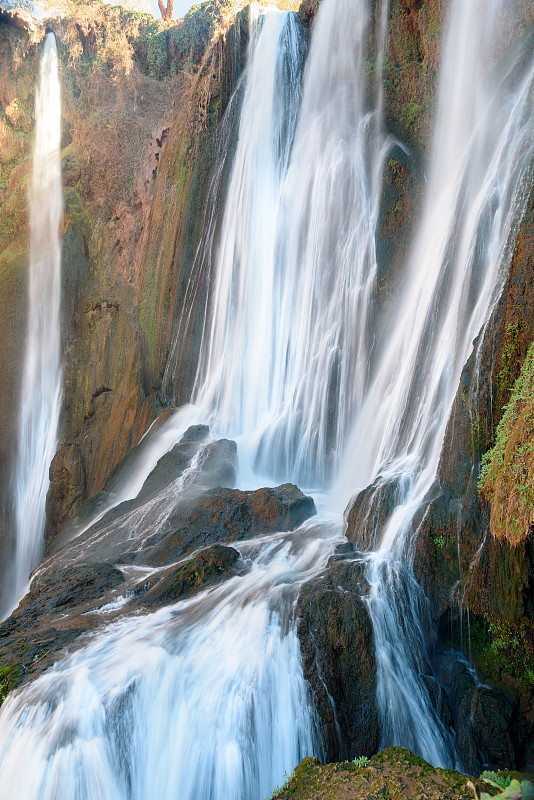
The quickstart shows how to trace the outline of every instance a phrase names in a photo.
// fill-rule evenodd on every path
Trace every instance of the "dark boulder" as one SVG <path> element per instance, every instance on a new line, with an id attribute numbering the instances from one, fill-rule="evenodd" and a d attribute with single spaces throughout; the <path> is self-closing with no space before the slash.
<path id="1" fill-rule="evenodd" d="M 225 541 L 230 542 L 244 540 L 257 535 L 293 530 L 317 512 L 312 498 L 303 494 L 297 487 L 291 484 L 285 484 L 278 487 L 246 491 L 224 488 L 213 489 L 193 498 L 185 499 L 177 508 L 173 518 L 175 528 L 172 533 L 162 536 L 156 533 L 152 540 L 148 539 L 141 558 L 149 564 L 160 566 L 177 560 L 185 553 L 193 548 Z"/>
<path id="2" fill-rule="evenodd" d="M 85 612 L 96 605 L 100 605 L 107 593 L 121 585 L 123 581 L 123 574 L 110 564 L 92 564 L 57 569 L 51 568 L 35 574 L 29 591 L 9 618 L 0 625 L 0 670 L 8 671 L 12 678 L 10 689 L 29 679 L 34 679 L 58 660 L 65 648 L 71 645 L 85 633 L 94 628 L 100 621 L 96 615 L 89 615 Z"/>
<path id="3" fill-rule="evenodd" d="M 136 499 L 144 500 L 162 490 L 174 480 L 178 479 L 188 467 L 200 446 L 206 439 L 209 433 L 209 427 L 201 425 L 190 427 L 185 433 L 178 444 L 160 458 L 154 468 L 145 481 Z"/>
<path id="4" fill-rule="evenodd" d="M 380 727 L 376 701 L 376 670 L 372 626 L 363 597 L 367 594 L 368 586 L 363 574 L 365 568 L 361 563 L 332 561 L 323 575 L 303 586 L 298 601 L 298 633 L 301 645 L 304 674 L 309 683 L 313 702 L 319 718 L 324 759 L 332 761 L 372 754 L 379 747 Z"/>
<path id="5" fill-rule="evenodd" d="M 231 576 L 236 571 L 232 569 L 239 559 L 239 553 L 233 548 L 219 545 L 215 545 L 202 551 L 158 582 L 157 585 L 142 594 L 141 599 L 144 606 L 157 606 L 168 603 L 172 603 L 188 597 L 205 588 Z"/>
<path id="6" fill-rule="evenodd" d="M 373 550 L 378 544 L 385 527 L 396 506 L 402 502 L 401 490 L 398 481 L 385 481 L 381 478 L 377 478 L 374 483 L 359 493 L 349 505 L 345 512 L 345 520 L 347 525 L 346 534 L 347 538 L 358 546 L 361 551 Z"/>
<path id="7" fill-rule="evenodd" d="M 514 704 L 505 694 L 476 681 L 472 673 L 462 661 L 448 660 L 441 668 L 439 676 L 448 693 L 456 732 L 456 748 L 464 769 L 471 774 L 479 774 L 485 769 L 499 770 L 513 768 L 518 761 Z"/>

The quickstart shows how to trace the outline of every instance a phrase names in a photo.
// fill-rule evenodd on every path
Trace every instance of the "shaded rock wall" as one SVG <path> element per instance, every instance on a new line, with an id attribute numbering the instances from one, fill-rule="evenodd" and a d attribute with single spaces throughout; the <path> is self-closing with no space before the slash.
<path id="1" fill-rule="evenodd" d="M 375 753 L 380 740 L 380 726 L 376 700 L 376 667 L 372 636 L 372 625 L 363 599 L 369 590 L 363 574 L 365 567 L 362 563 L 338 561 L 332 559 L 324 575 L 304 585 L 300 594 L 297 610 L 299 620 L 298 631 L 301 646 L 304 674 L 310 686 L 313 704 L 317 712 L 323 758 L 329 762 Z"/>
<path id="2" fill-rule="evenodd" d="M 500 702 L 510 701 L 515 733 L 515 759 L 519 763 L 533 759 L 534 723 L 534 562 L 531 495 L 533 487 L 531 464 L 532 429 L 529 415 L 533 400 L 529 381 L 516 382 L 522 372 L 530 370 L 531 362 L 526 356 L 534 338 L 533 293 L 534 261 L 533 257 L 534 195 L 533 189 L 519 230 L 506 283 L 485 333 L 464 370 L 448 428 L 432 499 L 419 527 L 414 560 L 415 574 L 430 599 L 433 614 L 440 628 L 442 642 L 462 650 L 473 659 L 481 678 L 499 691 Z M 489 488 L 481 494 L 478 487 L 482 457 L 487 452 L 494 465 Z M 515 406 L 511 401 L 519 384 L 525 390 Z M 492 459 L 492 448 L 496 442 L 502 450 Z M 518 412 L 507 416 L 507 407 L 513 410 L 517 404 Z"/>

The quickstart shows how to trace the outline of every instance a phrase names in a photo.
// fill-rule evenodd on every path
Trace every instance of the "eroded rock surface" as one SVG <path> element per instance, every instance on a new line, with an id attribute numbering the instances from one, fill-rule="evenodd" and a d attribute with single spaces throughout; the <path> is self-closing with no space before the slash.
<path id="1" fill-rule="evenodd" d="M 298 633 L 301 645 L 304 674 L 310 685 L 312 698 L 320 720 L 324 751 L 327 759 L 353 758 L 357 755 L 370 755 L 376 751 L 380 738 L 380 727 L 376 702 L 376 669 L 371 622 L 363 599 L 369 590 L 363 574 L 363 563 L 332 560 L 324 574 L 303 586 L 298 600 L 297 613 L 299 618 Z"/>
<path id="2" fill-rule="evenodd" d="M 316 512 L 314 502 L 292 484 L 246 492 L 219 485 L 225 479 L 231 484 L 236 480 L 237 450 L 235 441 L 211 439 L 207 426 L 196 425 L 188 429 L 178 443 L 158 461 L 135 499 L 123 502 L 82 533 L 60 536 L 55 540 L 53 550 L 34 573 L 30 589 L 10 618 L 0 626 L 0 670 L 10 670 L 10 688 L 38 675 L 60 657 L 66 647 L 78 647 L 84 640 L 83 635 L 126 613 L 146 611 L 185 599 L 234 575 L 244 568 L 239 552 L 226 544 L 280 531 L 291 531 Z M 108 502 L 121 482 L 120 469 L 110 479 Z M 124 461 L 123 468 L 130 475 L 134 454 Z M 145 443 L 137 454 L 143 458 Z"/>
<path id="3" fill-rule="evenodd" d="M 498 791 L 479 780 L 452 770 L 445 770 L 433 767 L 407 750 L 399 747 L 390 747 L 371 758 L 368 763 L 359 765 L 349 761 L 322 766 L 315 758 L 305 758 L 283 788 L 275 796 L 281 800 L 376 800 L 386 798 L 393 800 L 475 800 L 474 788 L 477 793 L 477 800 L 482 791 L 495 796 Z"/>

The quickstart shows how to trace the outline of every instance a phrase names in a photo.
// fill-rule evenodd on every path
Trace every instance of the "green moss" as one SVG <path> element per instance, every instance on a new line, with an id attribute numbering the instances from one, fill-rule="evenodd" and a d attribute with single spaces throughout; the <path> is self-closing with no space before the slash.
<path id="1" fill-rule="evenodd" d="M 491 638 L 490 651 L 497 669 L 504 674 L 512 674 L 522 684 L 534 686 L 534 629 L 524 620 L 515 623 L 505 620 L 494 620 L 489 623 Z"/>
<path id="2" fill-rule="evenodd" d="M 0 667 L 0 704 L 1 706 L 8 694 L 16 685 L 18 678 L 18 672 L 16 668 L 8 664 Z"/>
<path id="3" fill-rule="evenodd" d="M 515 621 L 501 619 L 489 613 L 481 617 L 471 617 L 469 623 L 464 615 L 463 622 L 463 641 L 466 648 L 468 644 L 478 672 L 487 680 L 499 685 L 504 676 L 512 675 L 524 689 L 531 691 L 534 687 L 534 626 L 523 618 Z"/>
<path id="4" fill-rule="evenodd" d="M 291 785 L 295 783 L 295 770 L 291 775 L 287 776 L 287 772 L 285 775 L 286 779 L 284 783 L 280 787 L 276 787 L 271 796 L 271 800 L 283 796 L 281 795 L 291 789 Z"/>
<path id="5" fill-rule="evenodd" d="M 492 505 L 492 532 L 500 538 L 506 538 L 513 542 L 520 542 L 525 538 L 534 517 L 534 495 L 532 441 L 534 437 L 534 342 L 528 352 L 496 431 L 495 444 L 483 457 L 482 467 L 478 486 L 481 493 Z M 508 362 L 505 358 L 503 370 L 509 370 Z M 510 352 L 514 351 L 511 344 Z"/>
<path id="6" fill-rule="evenodd" d="M 501 354 L 501 366 L 496 378 L 497 406 L 501 406 L 506 396 L 512 387 L 514 381 L 517 377 L 517 368 L 518 358 L 521 348 L 520 339 L 520 335 L 524 327 L 522 322 L 507 323 L 503 348 Z"/>
<path id="7" fill-rule="evenodd" d="M 414 134 L 417 134 L 421 115 L 421 105 L 413 100 L 403 105 L 401 113 L 401 121 L 402 125 L 405 130 Z"/>

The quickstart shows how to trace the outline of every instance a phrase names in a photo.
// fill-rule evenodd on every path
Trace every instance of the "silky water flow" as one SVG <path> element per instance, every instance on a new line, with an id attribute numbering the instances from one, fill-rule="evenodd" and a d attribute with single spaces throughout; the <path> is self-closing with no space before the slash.
<path id="1" fill-rule="evenodd" d="M 358 489 L 394 487 L 396 503 L 384 530 L 362 526 L 360 545 L 371 590 L 368 605 L 375 635 L 383 745 L 401 744 L 443 767 L 458 763 L 450 735 L 437 718 L 421 674 L 428 673 L 426 600 L 410 569 L 415 520 L 434 481 L 450 409 L 473 339 L 483 330 L 505 279 L 504 269 L 525 198 L 524 180 L 532 158 L 533 66 L 521 42 L 491 71 L 498 0 L 454 0 L 441 67 L 439 101 L 423 211 L 398 298 L 388 318 L 376 318 L 376 235 L 383 167 L 394 141 L 385 134 L 382 122 L 383 94 L 378 86 L 374 108 L 369 108 L 363 44 L 371 26 L 368 0 L 323 0 L 316 20 L 302 84 L 304 38 L 296 14 L 254 11 L 238 138 L 220 222 L 208 210 L 206 236 L 195 262 L 209 282 L 207 312 L 192 405 L 177 411 L 153 436 L 120 488 L 119 498 L 135 497 L 153 466 L 192 422 L 209 422 L 213 431 L 238 440 L 241 484 L 289 479 L 318 490 L 319 514 L 291 534 L 270 535 L 237 545 L 247 571 L 191 599 L 142 617 L 125 617 L 92 636 L 87 644 L 5 701 L 0 716 L 0 765 L 5 791 L 18 798 L 195 798 L 203 800 L 262 800 L 304 756 L 319 752 L 317 724 L 302 671 L 293 607 L 299 586 L 323 569 L 335 543 L 343 540 L 342 510 Z M 388 4 L 381 6 L 379 40 L 384 47 Z M 215 197 L 221 184 L 219 163 L 211 189 Z M 378 54 L 377 80 L 380 85 L 383 57 Z"/>
<path id="2" fill-rule="evenodd" d="M 60 157 L 60 94 L 55 36 L 50 32 L 46 37 L 41 58 L 39 86 L 36 95 L 36 124 L 32 182 L 29 201 L 30 211 L 30 259 L 28 281 L 28 326 L 21 394 L 17 464 L 14 477 L 15 531 L 14 556 L 3 582 L 3 589 L 0 606 L 0 618 L 5 618 L 16 606 L 27 589 L 30 572 L 41 558 L 44 546 L 45 504 L 49 481 L 49 467 L 56 450 L 61 391 L 60 329 L 61 253 L 59 230 L 62 212 Z"/>

